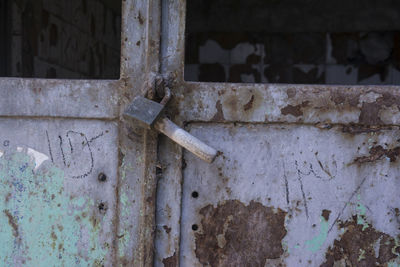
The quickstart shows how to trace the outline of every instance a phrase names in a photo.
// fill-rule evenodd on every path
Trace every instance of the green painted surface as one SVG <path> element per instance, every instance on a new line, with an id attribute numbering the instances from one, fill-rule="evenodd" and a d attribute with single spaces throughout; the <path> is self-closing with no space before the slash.
<path id="1" fill-rule="evenodd" d="M 120 231 L 118 235 L 118 246 L 119 250 L 118 252 L 120 257 L 124 257 L 126 253 L 125 249 L 129 248 L 129 244 L 132 240 L 132 232 L 129 226 L 129 218 L 131 217 L 130 212 L 132 209 L 134 196 L 128 194 L 129 186 L 125 186 L 121 188 L 120 195 L 120 210 L 121 218 L 126 221 L 121 222 L 121 226 Z M 120 168 L 121 176 L 121 183 L 127 183 L 126 178 L 126 173 L 133 171 L 133 167 L 125 162 L 125 158 L 124 158 Z"/>
<path id="2" fill-rule="evenodd" d="M 362 225 L 364 225 L 363 226 L 362 230 L 364 231 L 365 229 L 369 227 L 369 225 L 365 220 L 366 212 L 366 208 L 361 202 L 361 196 L 359 195 L 357 196 L 358 202 L 356 207 L 357 213 L 357 224 Z"/>
<path id="3" fill-rule="evenodd" d="M 318 235 L 312 239 L 307 241 L 306 240 L 307 249 L 314 253 L 318 251 L 324 243 L 326 241 L 329 228 L 329 225 L 327 220 L 322 216 L 320 218 L 320 231 Z"/>
<path id="4" fill-rule="evenodd" d="M 99 235 L 101 228 L 101 221 L 96 216 L 95 211 L 96 207 L 92 200 L 85 197 L 74 197 L 67 194 L 64 189 L 64 172 L 48 162 L 36 171 L 34 159 L 23 153 L 17 152 L 0 158 L 0 238 L 1 242 L 0 255 L 0 266 L 101 266 L 108 251 L 108 244 L 100 244 Z"/>
<path id="5" fill-rule="evenodd" d="M 393 262 L 389 262 L 387 266 L 390 267 L 400 267 L 400 263 L 396 261 L 391 261 Z"/>

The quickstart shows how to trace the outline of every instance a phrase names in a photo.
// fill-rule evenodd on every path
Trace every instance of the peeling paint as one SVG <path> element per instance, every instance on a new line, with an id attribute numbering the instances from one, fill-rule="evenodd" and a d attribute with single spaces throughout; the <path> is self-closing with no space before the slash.
<path id="1" fill-rule="evenodd" d="M 320 250 L 321 247 L 324 243 L 326 241 L 329 229 L 329 222 L 328 224 L 329 219 L 329 215 L 330 211 L 323 210 L 327 212 L 323 212 L 320 218 L 320 231 L 318 235 L 312 239 L 306 242 L 307 248 L 309 250 L 314 253 L 315 253 Z"/>
<path id="2" fill-rule="evenodd" d="M 368 156 L 363 156 L 355 158 L 355 159 L 353 163 L 363 164 L 362 163 L 374 162 L 380 160 L 385 156 L 386 157 L 391 161 L 389 162 L 395 162 L 400 155 L 400 146 L 398 146 L 394 148 L 385 149 L 380 145 L 376 146 L 371 147 L 369 151 L 370 155 Z"/>
<path id="3" fill-rule="evenodd" d="M 164 267 L 178 267 L 178 256 L 176 252 L 173 252 L 175 253 L 171 256 L 162 260 L 162 262 L 164 265 Z"/>
<path id="4" fill-rule="evenodd" d="M 363 224 L 358 224 L 356 215 L 346 222 L 341 223 L 341 227 L 344 231 L 340 238 L 335 240 L 333 244 L 326 253 L 326 261 L 320 266 L 333 266 L 338 263 L 344 261 L 347 266 L 377 266 L 383 266 L 399 260 L 398 254 L 400 251 L 396 243 L 397 243 L 396 238 L 390 236 L 382 232 L 378 231 L 371 226 L 365 229 Z M 378 253 L 375 252 L 377 249 Z"/>
<path id="5" fill-rule="evenodd" d="M 199 213 L 203 216 L 202 223 L 202 231 L 195 234 L 196 240 L 196 256 L 202 264 L 214 266 L 264 266 L 267 260 L 279 259 L 284 252 L 282 242 L 282 240 L 286 234 L 284 223 L 286 212 L 279 209 L 276 210 L 271 207 L 264 206 L 260 203 L 253 201 L 247 206 L 236 200 L 230 200 L 220 204 L 215 208 L 209 205 L 201 209 Z"/>
<path id="6" fill-rule="evenodd" d="M 357 195 L 357 198 L 358 202 L 356 207 L 357 213 L 357 224 L 362 225 L 362 231 L 363 231 L 370 226 L 369 225 L 365 220 L 364 218 L 366 218 L 366 208 L 361 202 L 361 196 L 359 195 Z"/>
<path id="7" fill-rule="evenodd" d="M 19 149 L 15 152 L 6 153 L 0 160 L 0 194 L 11 194 L 3 197 L 9 200 L 0 204 L 0 224 L 4 226 L 0 230 L 0 237 L 3 245 L 0 251 L 0 261 L 8 266 L 19 266 L 23 265 L 34 266 L 75 266 L 90 265 L 96 262 L 103 263 L 108 249 L 100 243 L 98 237 L 101 230 L 100 223 L 93 213 L 95 204 L 92 200 L 81 197 L 71 198 L 64 189 L 64 172 L 49 162 L 44 162 L 44 154 L 30 150 Z M 37 170 L 40 165 L 44 166 Z"/>

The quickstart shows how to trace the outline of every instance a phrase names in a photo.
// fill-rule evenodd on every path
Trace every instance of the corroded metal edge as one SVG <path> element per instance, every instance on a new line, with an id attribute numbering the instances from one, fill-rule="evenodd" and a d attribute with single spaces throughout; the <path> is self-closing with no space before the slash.
<path id="1" fill-rule="evenodd" d="M 121 84 L 119 95 L 119 112 L 120 116 L 119 125 L 119 179 L 116 192 L 117 202 L 117 216 L 115 225 L 117 236 L 115 244 L 117 252 L 115 256 L 116 266 L 152 266 L 154 253 L 156 179 L 155 172 L 157 145 L 157 136 L 154 132 L 142 129 L 122 118 L 123 112 L 135 96 L 145 94 L 149 88 L 153 87 L 159 67 L 160 1 L 123 0 L 121 71 Z"/>
<path id="2" fill-rule="evenodd" d="M 367 126 L 396 125 L 400 123 L 400 86 L 338 86 L 316 85 L 289 85 L 267 84 L 240 84 L 218 83 L 203 83 L 185 82 L 180 85 L 174 104 L 179 107 L 180 115 L 184 121 L 211 122 L 234 122 L 267 123 L 281 122 L 288 123 L 310 123 L 315 124 L 319 123 L 336 124 L 357 124 Z"/>

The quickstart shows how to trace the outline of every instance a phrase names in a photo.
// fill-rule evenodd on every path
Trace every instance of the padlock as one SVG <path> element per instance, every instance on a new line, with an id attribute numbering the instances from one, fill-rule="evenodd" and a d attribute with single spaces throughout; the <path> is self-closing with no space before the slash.
<path id="1" fill-rule="evenodd" d="M 142 96 L 136 96 L 132 102 L 125 111 L 124 115 L 134 119 L 138 124 L 144 128 L 151 129 L 154 127 L 155 122 L 159 119 L 162 114 L 164 110 L 165 106 L 161 104 L 146 98 Z"/>
<path id="2" fill-rule="evenodd" d="M 167 118 L 165 117 L 163 113 L 166 102 L 168 102 L 170 96 L 169 90 L 167 90 L 163 100 L 159 103 L 148 99 L 142 96 L 137 96 L 124 112 L 124 116 L 126 116 L 133 119 L 143 127 L 149 129 L 155 129 L 164 134 L 180 145 L 188 150 L 200 158 L 207 162 L 212 163 L 217 155 L 217 150 L 209 146 L 175 124 Z"/>

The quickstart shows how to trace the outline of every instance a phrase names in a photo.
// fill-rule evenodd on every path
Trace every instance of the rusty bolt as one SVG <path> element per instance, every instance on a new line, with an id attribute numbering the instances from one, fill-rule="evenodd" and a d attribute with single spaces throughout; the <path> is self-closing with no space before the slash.
<path id="1" fill-rule="evenodd" d="M 98 176 L 98 180 L 101 182 L 105 182 L 107 180 L 107 176 L 103 173 L 100 173 Z"/>

